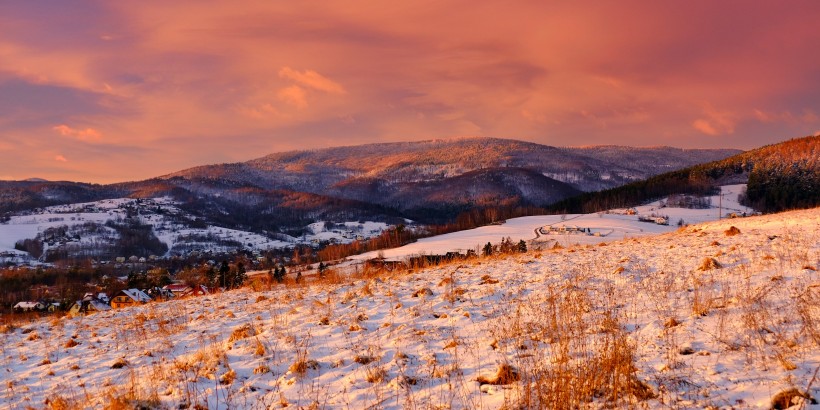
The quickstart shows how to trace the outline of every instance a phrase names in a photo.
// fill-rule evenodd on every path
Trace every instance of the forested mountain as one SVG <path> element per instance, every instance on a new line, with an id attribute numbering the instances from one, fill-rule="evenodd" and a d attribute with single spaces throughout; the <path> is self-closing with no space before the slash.
<path id="1" fill-rule="evenodd" d="M 651 177 L 646 180 L 599 192 L 587 193 L 555 203 L 550 208 L 555 211 L 566 212 L 595 212 L 618 207 L 632 206 L 675 193 L 702 194 L 713 193 L 717 186 L 730 183 L 747 182 L 747 192 L 743 202 L 762 212 L 775 212 L 785 210 L 820 206 L 820 136 L 808 136 L 766 146 L 726 158 Z"/>
<path id="2" fill-rule="evenodd" d="M 40 181 L 0 182 L 0 213 L 52 205 L 121 197 L 143 198 L 169 196 L 180 202 L 181 207 L 195 215 L 226 225 L 259 231 L 286 231 L 316 220 L 396 220 L 405 216 L 423 222 L 444 222 L 467 210 L 490 207 L 542 207 L 585 191 L 609 188 L 644 179 L 655 174 L 737 154 L 738 150 L 684 150 L 666 147 L 638 148 L 607 146 L 603 147 L 559 148 L 520 141 L 488 138 L 463 138 L 414 142 L 374 144 L 271 154 L 248 162 L 202 166 L 143 181 L 104 185 Z"/>

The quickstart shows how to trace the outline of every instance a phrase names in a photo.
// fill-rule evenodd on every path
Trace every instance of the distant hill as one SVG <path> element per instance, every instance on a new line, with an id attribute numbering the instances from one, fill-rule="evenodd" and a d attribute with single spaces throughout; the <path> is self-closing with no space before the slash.
<path id="1" fill-rule="evenodd" d="M 722 159 L 654 176 L 645 180 L 598 192 L 587 193 L 555 203 L 550 208 L 555 211 L 577 213 L 596 212 L 611 208 L 632 206 L 675 193 L 702 194 L 713 193 L 717 185 L 742 182 L 748 183 L 744 203 L 762 212 L 774 212 L 791 209 L 809 208 L 820 206 L 820 136 L 808 136 L 762 147 Z"/>
<path id="2" fill-rule="evenodd" d="M 616 187 L 669 171 L 738 154 L 739 150 L 685 150 L 667 147 L 636 148 L 611 146 L 572 148 L 560 148 L 520 141 L 491 138 L 462 138 L 414 142 L 376 144 L 276 153 L 246 162 L 200 166 L 143 181 L 104 185 L 63 182 L 31 181 L 0 182 L 0 213 L 46 206 L 121 197 L 144 198 L 167 196 L 176 199 L 187 212 L 225 225 L 249 230 L 287 232 L 318 220 L 358 220 L 399 221 L 406 217 L 429 223 L 442 223 L 467 210 L 486 207 L 542 207 L 583 192 Z"/>

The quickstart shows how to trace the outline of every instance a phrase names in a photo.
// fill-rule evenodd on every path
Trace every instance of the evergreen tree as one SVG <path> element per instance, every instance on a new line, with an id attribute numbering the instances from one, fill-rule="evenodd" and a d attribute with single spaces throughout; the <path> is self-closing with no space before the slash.
<path id="1" fill-rule="evenodd" d="M 489 241 L 483 248 L 483 256 L 491 256 L 493 253 L 493 247 L 491 243 Z"/>
<path id="2" fill-rule="evenodd" d="M 213 266 L 209 266 L 205 272 L 205 277 L 207 281 L 207 286 L 212 287 L 216 284 L 217 275 L 216 271 Z"/>
<path id="3" fill-rule="evenodd" d="M 326 268 L 326 267 L 322 261 L 321 260 L 318 266 L 318 272 L 320 277 L 322 277 L 324 276 L 324 272 Z"/>
<path id="4" fill-rule="evenodd" d="M 527 251 L 527 247 L 526 243 L 523 239 L 518 242 L 517 250 L 521 253 L 526 253 Z"/>
<path id="5" fill-rule="evenodd" d="M 219 269 L 219 275 L 218 277 L 219 285 L 224 288 L 227 288 L 229 284 L 230 268 L 227 261 L 222 261 L 221 265 Z"/>
<path id="6" fill-rule="evenodd" d="M 274 270 L 274 279 L 279 283 L 283 283 L 285 274 L 285 270 L 284 266 L 279 267 L 278 265 Z"/>
<path id="7" fill-rule="evenodd" d="M 237 265 L 236 271 L 233 282 L 233 287 L 237 288 L 241 287 L 247 278 L 246 271 L 243 263 L 239 262 Z"/>

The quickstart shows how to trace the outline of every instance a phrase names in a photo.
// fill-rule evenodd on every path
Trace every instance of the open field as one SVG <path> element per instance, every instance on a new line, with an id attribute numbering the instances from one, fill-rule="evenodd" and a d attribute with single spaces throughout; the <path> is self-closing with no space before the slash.
<path id="1" fill-rule="evenodd" d="M 2 387 L 0 407 L 84 408 L 116 403 L 126 406 L 224 408 L 502 408 L 598 405 L 686 408 L 771 408 L 773 399 L 801 401 L 797 393 L 820 397 L 820 274 L 820 209 L 696 224 L 658 236 L 633 238 L 607 243 L 466 260 L 462 263 L 393 274 L 370 272 L 359 277 L 328 274 L 328 279 L 308 286 L 280 285 L 268 290 L 245 289 L 199 298 L 160 303 L 90 315 L 8 325 L 0 332 Z"/>

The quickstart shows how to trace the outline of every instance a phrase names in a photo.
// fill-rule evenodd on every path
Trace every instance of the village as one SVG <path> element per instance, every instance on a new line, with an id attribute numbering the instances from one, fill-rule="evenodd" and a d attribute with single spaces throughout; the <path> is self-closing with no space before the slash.
<path id="1" fill-rule="evenodd" d="M 82 298 L 72 303 L 65 309 L 62 303 L 53 299 L 47 298 L 36 301 L 22 301 L 17 303 L 12 307 L 15 313 L 37 312 L 44 313 L 55 313 L 66 311 L 69 316 L 73 316 L 98 312 L 144 304 L 154 301 L 163 301 L 211 294 L 212 290 L 203 285 L 196 285 L 192 286 L 181 283 L 173 283 L 165 286 L 142 290 L 135 288 L 121 290 L 111 296 L 104 292 L 95 293 L 87 292 Z"/>

